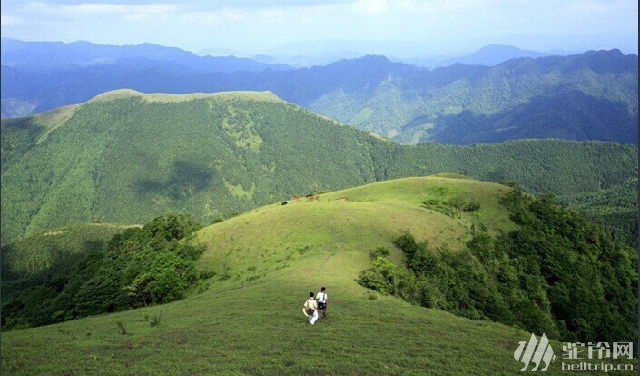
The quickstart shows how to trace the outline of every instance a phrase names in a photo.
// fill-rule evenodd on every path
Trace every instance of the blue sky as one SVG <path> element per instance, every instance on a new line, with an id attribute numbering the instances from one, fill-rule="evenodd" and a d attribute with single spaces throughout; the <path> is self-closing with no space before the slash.
<path id="1" fill-rule="evenodd" d="M 266 53 L 277 47 L 295 49 L 311 41 L 356 41 L 362 49 L 383 43 L 422 50 L 422 54 L 442 55 L 471 52 L 487 44 L 508 44 L 544 52 L 562 51 L 581 52 L 591 49 L 605 49 L 618 48 L 627 53 L 637 53 L 638 37 L 638 2 L 634 0 L 333 0 L 311 1 L 291 0 L 276 1 L 260 0 L 211 1 L 201 0 L 86 0 L 1 0 L 1 36 L 24 40 L 71 42 L 81 40 L 97 43 L 121 45 L 126 44 L 152 43 L 178 47 L 195 52 L 211 49 L 241 51 L 249 54 Z"/>

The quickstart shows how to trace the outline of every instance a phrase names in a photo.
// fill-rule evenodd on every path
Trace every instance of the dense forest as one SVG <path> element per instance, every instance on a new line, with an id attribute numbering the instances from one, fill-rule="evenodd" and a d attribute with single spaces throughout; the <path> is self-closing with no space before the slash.
<path id="1" fill-rule="evenodd" d="M 517 182 L 523 190 L 534 193 L 553 192 L 559 196 L 612 189 L 637 177 L 637 148 L 630 144 L 552 140 L 526 140 L 463 146 L 436 144 L 402 145 L 335 122 L 286 102 L 269 93 L 231 93 L 212 95 L 144 95 L 129 90 L 102 95 L 88 103 L 30 117 L 2 121 L 2 244 L 27 235 L 72 224 L 92 222 L 144 223 L 167 212 L 188 212 L 205 225 L 257 206 L 288 199 L 293 195 L 340 189 L 372 182 L 408 176 L 421 176 L 444 172 L 455 172 L 484 181 Z"/>

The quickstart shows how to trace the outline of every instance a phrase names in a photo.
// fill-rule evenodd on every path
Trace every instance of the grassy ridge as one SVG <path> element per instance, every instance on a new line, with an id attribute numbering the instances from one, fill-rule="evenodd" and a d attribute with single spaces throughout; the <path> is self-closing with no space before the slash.
<path id="1" fill-rule="evenodd" d="M 379 246 L 393 248 L 392 240 L 403 231 L 409 231 L 437 246 L 445 242 L 454 250 L 460 248 L 468 240 L 471 226 L 481 224 L 494 233 L 513 228 L 506 212 L 499 207 L 497 196 L 508 188 L 500 185 L 444 176 L 431 176 L 418 178 L 408 178 L 370 184 L 341 191 L 322 193 L 318 201 L 291 201 L 286 205 L 274 204 L 256 209 L 237 217 L 210 226 L 199 232 L 196 242 L 205 243 L 210 251 L 204 253 L 199 262 L 202 268 L 213 270 L 220 274 L 225 274 L 225 268 L 243 273 L 233 276 L 239 279 L 254 279 L 268 272 L 269 267 L 274 270 L 291 263 L 292 258 L 310 254 L 322 254 L 327 257 L 351 255 L 357 263 L 341 259 L 339 263 L 329 261 L 327 267 L 338 267 L 344 272 L 345 265 L 352 265 L 354 269 L 348 269 L 352 279 L 368 265 L 368 252 Z M 482 208 L 476 213 L 470 213 L 454 219 L 440 212 L 424 208 L 423 202 L 432 198 L 445 201 L 453 197 L 463 197 L 481 202 Z M 333 277 L 331 272 L 321 272 L 328 278 Z"/>

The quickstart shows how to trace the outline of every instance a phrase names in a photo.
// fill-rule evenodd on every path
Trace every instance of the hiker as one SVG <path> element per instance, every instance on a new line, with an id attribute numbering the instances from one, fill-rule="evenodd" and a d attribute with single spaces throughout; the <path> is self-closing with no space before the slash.
<path id="1" fill-rule="evenodd" d="M 314 293 L 310 291 L 310 295 L 309 297 L 305 302 L 303 306 L 303 312 L 305 316 L 309 317 L 309 322 L 313 325 L 318 318 L 318 310 L 317 312 L 318 307 L 317 302 L 314 298 Z"/>
<path id="2" fill-rule="evenodd" d="M 328 298 L 325 287 L 321 287 L 320 292 L 318 292 L 316 296 L 316 300 L 318 301 L 318 309 L 323 312 L 322 313 L 322 317 L 323 319 L 327 319 L 327 306 Z"/>

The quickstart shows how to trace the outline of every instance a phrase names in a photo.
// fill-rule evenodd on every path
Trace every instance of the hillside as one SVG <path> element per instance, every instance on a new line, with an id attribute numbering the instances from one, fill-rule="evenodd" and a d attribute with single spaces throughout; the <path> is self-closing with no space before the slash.
<path id="1" fill-rule="evenodd" d="M 393 62 L 383 56 L 370 55 L 307 68 L 230 71 L 208 70 L 183 59 L 165 60 L 180 54 L 174 50 L 159 55 L 159 46 L 137 46 L 145 55 L 123 61 L 108 59 L 94 63 L 46 67 L 21 65 L 16 62 L 33 60 L 33 56 L 43 56 L 48 48 L 35 44 L 23 51 L 3 51 L 2 80 L 2 118 L 17 117 L 42 112 L 67 105 L 86 102 L 98 94 L 122 88 L 129 88 L 146 93 L 162 92 L 178 94 L 245 90 L 270 91 L 287 101 L 347 124 L 386 136 L 402 143 L 435 142 L 456 144 L 491 143 L 524 138 L 556 138 L 637 143 L 638 73 L 637 55 L 624 55 L 619 50 L 593 51 L 568 56 L 520 57 L 491 66 L 455 64 L 431 69 Z M 57 50 L 55 59 L 78 59 L 73 50 L 83 46 L 69 46 L 68 56 Z M 96 51 L 109 50 L 109 46 L 92 46 Z"/>
<path id="2" fill-rule="evenodd" d="M 2 125 L 2 242 L 71 224 L 93 222 L 142 223 L 166 212 L 187 212 L 206 224 L 258 206 L 288 199 L 292 196 L 346 188 L 376 181 L 446 172 L 456 172 L 478 179 L 497 182 L 516 181 L 523 190 L 535 193 L 553 192 L 559 195 L 603 190 L 627 182 L 637 171 L 637 149 L 629 144 L 551 140 L 528 140 L 489 145 L 452 146 L 436 144 L 404 146 L 347 126 L 283 101 L 272 93 L 241 92 L 184 95 L 150 94 L 121 90 L 100 95 L 88 102 L 29 117 L 3 120 Z"/>
<path id="3" fill-rule="evenodd" d="M 194 242 L 206 244 L 208 249 L 199 261 L 201 268 L 223 275 L 227 272 L 222 267 L 241 272 L 231 277 L 240 280 L 250 281 L 277 269 L 301 256 L 321 257 L 321 270 L 309 279 L 335 286 L 338 282 L 352 283 L 358 272 L 367 266 L 368 252 L 378 247 L 393 248 L 392 239 L 403 231 L 409 231 L 437 246 L 447 243 L 453 250 L 460 249 L 468 239 L 470 228 L 481 223 L 492 233 L 513 229 L 514 225 L 508 218 L 508 213 L 499 207 L 496 197 L 508 187 L 449 175 L 435 176 L 399 179 L 365 185 L 336 192 L 321 193 L 318 201 L 291 201 L 284 206 L 279 203 L 261 207 L 201 230 Z M 422 203 L 434 197 L 444 202 L 453 197 L 462 197 L 466 200 L 481 202 L 482 210 L 454 219 L 440 212 L 426 209 Z"/>
<path id="4" fill-rule="evenodd" d="M 601 224 L 607 228 L 612 228 L 627 229 L 624 231 L 614 232 L 619 240 L 636 248 L 638 243 L 638 194 L 637 196 L 638 183 L 638 179 L 632 179 L 626 183 L 604 190 L 598 192 L 580 193 L 568 195 L 561 197 L 562 202 L 574 209 L 583 213 L 587 219 Z"/>
<path id="5" fill-rule="evenodd" d="M 199 270 L 215 273 L 206 286 L 183 300 L 167 304 L 91 317 L 38 328 L 3 332 L 2 371 L 17 375 L 27 375 L 35 371 L 49 374 L 90 373 L 98 375 L 144 374 L 168 375 L 207 374 L 377 374 L 482 374 L 507 375 L 517 373 L 524 365 L 513 358 L 520 341 L 529 340 L 530 332 L 484 320 L 467 320 L 436 309 L 425 309 L 366 289 L 357 283 L 359 273 L 369 266 L 370 252 L 379 247 L 389 247 L 393 261 L 401 262 L 403 257 L 392 241 L 404 231 L 410 231 L 418 238 L 438 247 L 447 243 L 452 253 L 460 252 L 471 237 L 473 225 L 482 225 L 492 234 L 517 229 L 499 199 L 510 188 L 448 174 L 375 183 L 340 191 L 320 193 L 320 200 L 279 202 L 257 208 L 201 229 L 190 242 L 207 247 L 197 263 Z M 309 291 L 314 291 L 325 285 L 330 296 L 329 319 L 310 326 L 299 310 Z M 445 201 L 455 198 L 478 202 L 478 210 L 453 216 L 423 206 L 424 202 Z M 551 344 L 559 358 L 547 369 L 546 374 L 565 374 L 560 363 L 562 343 L 552 339 Z"/>
<path id="6" fill-rule="evenodd" d="M 1 263 L 3 280 L 8 281 L 17 279 L 44 271 L 52 267 L 60 266 L 69 268 L 77 258 L 90 251 L 104 251 L 108 243 L 114 235 L 132 227 L 136 227 L 140 225 L 122 225 L 89 223 L 61 228 L 55 231 L 42 232 L 13 243 L 2 248 Z"/>

